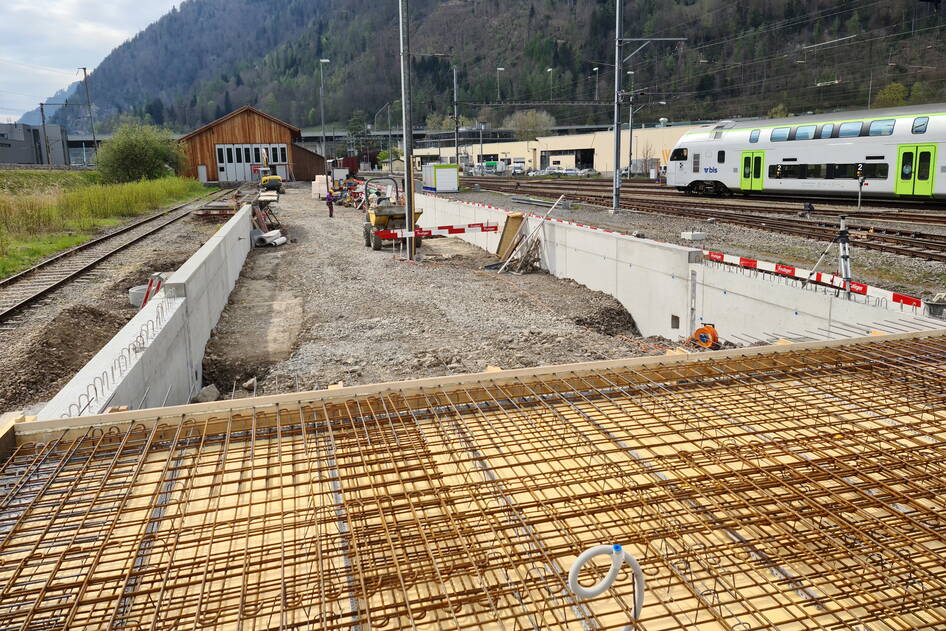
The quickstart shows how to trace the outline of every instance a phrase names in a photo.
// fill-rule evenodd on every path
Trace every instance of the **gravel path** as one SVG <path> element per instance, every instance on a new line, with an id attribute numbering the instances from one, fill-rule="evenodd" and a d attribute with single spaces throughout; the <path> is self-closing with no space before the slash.
<path id="1" fill-rule="evenodd" d="M 556 210 L 553 216 L 590 225 L 606 225 L 628 231 L 640 231 L 648 238 L 774 262 L 798 266 L 810 269 L 828 245 L 826 242 L 769 232 L 764 230 L 665 215 L 625 211 L 611 216 L 606 209 L 582 204 L 569 210 Z M 946 290 L 946 264 L 922 260 L 889 253 L 858 249 L 856 241 L 852 243 L 853 268 L 855 279 L 870 284 L 924 298 Z M 485 191 L 453 194 L 449 197 L 545 215 L 547 208 L 511 202 L 510 195 Z M 680 239 L 680 232 L 694 229 L 706 232 L 709 238 L 696 244 Z M 833 271 L 837 266 L 836 247 L 819 267 L 819 271 Z M 706 208 L 712 208 L 712 200 L 707 200 Z M 929 231 L 928 227 L 919 229 Z"/>
<path id="2" fill-rule="evenodd" d="M 363 246 L 361 212 L 338 207 L 335 219 L 328 219 L 323 202 L 312 200 L 306 190 L 290 188 L 280 202 L 280 218 L 294 242 L 280 248 L 278 262 L 272 249 L 253 250 L 248 269 L 271 268 L 266 277 L 276 286 L 280 303 L 302 299 L 302 325 L 289 359 L 247 365 L 244 338 L 249 311 L 261 312 L 251 292 L 240 291 L 241 286 L 260 279 L 240 278 L 235 296 L 220 321 L 205 358 L 205 381 L 213 381 L 229 397 L 234 383 L 258 376 L 257 393 L 276 393 L 322 388 L 340 381 L 350 385 L 480 371 L 491 365 L 510 368 L 626 357 L 660 351 L 629 338 L 637 334 L 631 318 L 613 297 L 540 273 L 518 276 L 500 275 L 480 269 L 497 259 L 458 239 L 425 240 L 418 264 L 397 259 L 389 245 L 379 253 Z M 249 395 L 237 386 L 237 396 Z M 258 324 L 266 326 L 265 315 Z"/>
<path id="3" fill-rule="evenodd" d="M 88 273 L 50 294 L 38 305 L 5 322 L 0 334 L 0 412 L 32 407 L 47 400 L 66 384 L 79 369 L 126 324 L 137 311 L 127 303 L 127 289 L 145 283 L 151 273 L 177 270 L 218 228 L 221 222 L 191 216 L 170 225 L 156 235 L 133 245 L 112 257 Z"/>

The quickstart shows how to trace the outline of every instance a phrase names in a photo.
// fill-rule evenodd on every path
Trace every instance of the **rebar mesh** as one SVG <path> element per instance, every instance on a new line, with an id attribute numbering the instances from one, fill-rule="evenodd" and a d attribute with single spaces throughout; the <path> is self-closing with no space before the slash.
<path id="1" fill-rule="evenodd" d="M 3 468 L 0 523 L 0 629 L 584 629 L 620 629 L 629 623 L 633 599 L 630 573 L 623 571 L 613 589 L 592 601 L 580 602 L 566 591 L 566 572 L 577 555 L 592 545 L 620 543 L 639 559 L 649 583 L 639 630 L 818 629 L 864 631 L 946 628 L 946 337 L 933 337 L 715 360 L 561 373 L 400 394 L 394 391 L 342 401 L 235 410 L 231 413 L 136 425 L 19 447 Z M 601 578 L 608 559 L 582 573 L 584 585 Z"/>

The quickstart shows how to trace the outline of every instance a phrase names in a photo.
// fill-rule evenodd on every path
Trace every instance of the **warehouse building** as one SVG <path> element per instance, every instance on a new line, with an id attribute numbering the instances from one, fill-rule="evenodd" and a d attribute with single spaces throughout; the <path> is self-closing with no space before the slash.
<path id="1" fill-rule="evenodd" d="M 69 165 L 68 139 L 65 130 L 59 125 L 34 126 L 15 123 L 0 124 L 0 164 L 17 164 L 63 166 Z"/>
<path id="2" fill-rule="evenodd" d="M 230 182 L 253 181 L 260 179 L 260 171 L 266 160 L 284 180 L 313 180 L 315 176 L 324 173 L 325 161 L 323 157 L 301 145 L 301 130 L 250 106 L 245 106 L 182 137 L 188 159 L 188 170 L 185 174 L 205 182 Z"/>
<path id="3" fill-rule="evenodd" d="M 531 141 L 506 141 L 482 142 L 460 139 L 460 163 L 503 162 L 508 165 L 520 165 L 526 170 L 537 170 L 552 167 L 565 168 L 594 169 L 602 173 L 614 172 L 613 132 L 609 130 L 578 134 L 543 136 Z M 634 173 L 647 174 L 649 168 L 653 168 L 657 165 L 666 165 L 673 147 L 685 133 L 698 127 L 694 125 L 681 125 L 645 128 L 634 128 L 633 133 L 633 142 L 630 146 L 631 135 L 627 128 L 622 130 L 622 157 L 620 168 L 625 168 L 632 163 Z M 441 146 L 416 149 L 415 155 L 421 164 L 432 162 L 454 162 L 456 153 L 452 141 L 447 141 Z"/>

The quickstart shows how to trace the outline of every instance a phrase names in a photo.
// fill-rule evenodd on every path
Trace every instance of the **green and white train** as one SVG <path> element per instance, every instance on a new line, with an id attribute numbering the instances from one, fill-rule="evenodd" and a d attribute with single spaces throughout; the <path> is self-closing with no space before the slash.
<path id="1" fill-rule="evenodd" d="M 857 196 L 860 177 L 864 178 L 863 196 L 914 199 L 945 199 L 946 192 L 946 104 L 938 104 L 749 121 L 726 121 L 704 126 L 683 136 L 671 153 L 667 171 L 667 184 L 683 191 L 703 194 L 752 193 L 807 196 Z"/>

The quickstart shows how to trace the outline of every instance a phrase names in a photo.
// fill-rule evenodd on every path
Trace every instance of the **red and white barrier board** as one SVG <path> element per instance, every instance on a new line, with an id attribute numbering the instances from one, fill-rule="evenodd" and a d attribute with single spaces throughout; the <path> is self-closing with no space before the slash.
<path id="1" fill-rule="evenodd" d="M 389 239 L 413 237 L 448 236 L 465 233 L 486 232 L 497 232 L 500 227 L 496 224 L 473 223 L 467 225 L 439 226 L 435 228 L 417 228 L 412 232 L 403 229 L 397 230 L 378 230 L 375 234 L 382 239 Z"/>
<path id="2" fill-rule="evenodd" d="M 775 274 L 841 289 L 845 288 L 843 278 L 834 274 L 818 272 L 813 273 L 809 270 L 787 265 L 773 263 L 711 251 L 704 251 L 704 256 L 712 261 Z M 922 301 L 918 298 L 852 281 L 851 286 L 851 293 L 886 299 L 891 302 L 911 307 L 922 307 Z"/>

